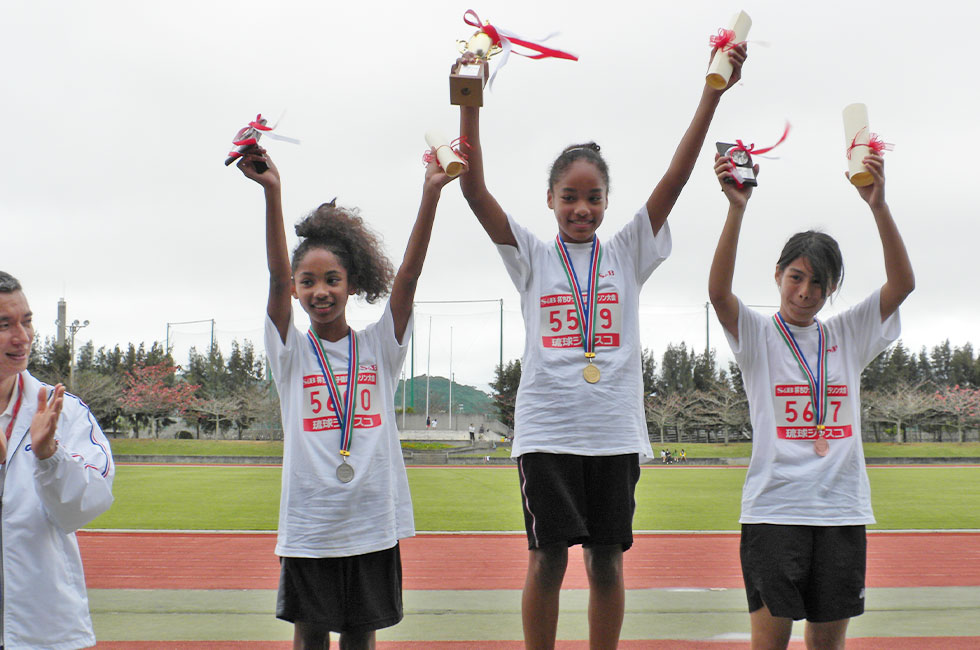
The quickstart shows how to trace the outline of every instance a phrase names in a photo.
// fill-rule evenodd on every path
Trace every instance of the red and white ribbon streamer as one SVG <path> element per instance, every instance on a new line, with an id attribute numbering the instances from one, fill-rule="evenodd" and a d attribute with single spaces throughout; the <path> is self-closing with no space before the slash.
<path id="1" fill-rule="evenodd" d="M 754 143 L 747 146 L 739 139 L 736 140 L 736 146 L 732 149 L 743 151 L 750 156 L 754 156 L 769 152 L 781 144 L 787 139 L 791 126 L 789 122 L 787 122 L 782 135 L 776 143 L 770 146 L 759 149 L 756 149 Z M 740 190 L 743 186 L 737 175 L 733 175 L 733 179 Z"/>
<path id="2" fill-rule="evenodd" d="M 300 144 L 300 140 L 274 133 L 272 132 L 278 124 L 278 122 L 272 126 L 267 125 L 261 114 L 258 114 L 254 120 L 248 123 L 248 125 L 239 130 L 233 140 L 233 144 L 239 149 L 228 153 L 229 161 L 231 161 L 241 157 L 245 148 L 258 144 L 259 138 L 263 135 L 270 139 L 287 142 L 294 144 Z"/>
<path id="3" fill-rule="evenodd" d="M 551 38 L 558 35 L 557 31 L 542 38 L 536 39 L 527 39 L 509 30 L 492 25 L 488 22 L 484 24 L 474 10 L 470 9 L 464 13 L 464 22 L 480 30 L 490 38 L 493 44 L 500 47 L 502 51 L 501 61 L 489 80 L 491 91 L 495 76 L 506 64 L 511 52 L 518 55 L 533 59 L 556 58 L 578 61 L 578 57 L 568 52 L 548 47 L 541 44 Z M 529 53 L 514 49 L 515 45 L 528 49 L 534 53 Z"/>

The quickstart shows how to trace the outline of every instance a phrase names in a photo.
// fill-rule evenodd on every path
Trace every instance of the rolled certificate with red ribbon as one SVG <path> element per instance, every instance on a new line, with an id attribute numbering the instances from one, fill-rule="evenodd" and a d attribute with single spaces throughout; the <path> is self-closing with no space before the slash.
<path id="1" fill-rule="evenodd" d="M 739 11 L 731 20 L 727 29 L 719 28 L 717 35 L 710 37 L 709 42 L 716 50 L 706 74 L 706 83 L 711 87 L 718 90 L 722 90 L 728 85 L 733 69 L 732 65 L 727 55 L 728 51 L 743 43 L 746 39 L 752 24 L 752 20 L 745 11 Z"/>
<path id="2" fill-rule="evenodd" d="M 868 114 L 866 105 L 862 103 L 855 103 L 844 107 L 843 112 L 843 117 L 847 150 L 849 179 L 852 184 L 859 187 L 867 186 L 873 183 L 873 177 L 863 163 L 864 157 L 872 153 L 881 155 L 884 151 L 893 149 L 893 144 L 884 142 L 875 134 L 870 132 Z"/>
<path id="3" fill-rule="evenodd" d="M 441 132 L 431 130 L 425 133 L 425 138 L 426 142 L 435 152 L 436 159 L 441 168 L 445 171 L 447 175 L 454 178 L 460 174 L 465 167 L 465 164 L 458 154 L 454 151 L 449 142 Z"/>

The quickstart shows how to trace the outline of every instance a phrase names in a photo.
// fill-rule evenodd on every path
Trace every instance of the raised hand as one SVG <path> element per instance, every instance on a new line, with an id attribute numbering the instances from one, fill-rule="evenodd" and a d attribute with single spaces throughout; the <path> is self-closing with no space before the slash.
<path id="1" fill-rule="evenodd" d="M 37 409 L 31 423 L 30 430 L 32 451 L 39 460 L 43 460 L 53 455 L 57 448 L 55 434 L 63 403 L 65 388 L 60 382 L 54 389 L 50 399 L 47 399 L 47 390 L 43 386 L 39 391 Z"/>

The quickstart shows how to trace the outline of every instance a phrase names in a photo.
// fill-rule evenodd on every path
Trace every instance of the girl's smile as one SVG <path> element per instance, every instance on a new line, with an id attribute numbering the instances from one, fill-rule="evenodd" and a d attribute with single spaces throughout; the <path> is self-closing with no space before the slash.
<path id="1" fill-rule="evenodd" d="M 548 206 L 554 211 L 561 239 L 570 243 L 585 243 L 590 242 L 603 219 L 608 202 L 605 183 L 597 167 L 591 162 L 584 160 L 575 160 L 547 193 Z"/>
<path id="2" fill-rule="evenodd" d="M 310 248 L 298 264 L 294 274 L 292 292 L 310 318 L 312 327 L 315 333 L 322 338 L 333 341 L 339 340 L 348 334 L 348 329 L 345 316 L 346 306 L 349 296 L 357 292 L 349 283 L 347 272 L 333 253 L 323 248 Z"/>

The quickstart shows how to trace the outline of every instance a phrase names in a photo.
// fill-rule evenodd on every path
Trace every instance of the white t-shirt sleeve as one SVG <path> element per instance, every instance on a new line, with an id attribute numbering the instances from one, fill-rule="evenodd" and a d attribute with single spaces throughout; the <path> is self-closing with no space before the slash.
<path id="1" fill-rule="evenodd" d="M 300 363 L 297 354 L 298 346 L 302 337 L 294 325 L 292 312 L 290 308 L 287 329 L 286 341 L 284 343 L 275 324 L 267 313 L 265 321 L 264 342 L 270 371 L 277 385 L 281 384 L 284 379 L 289 377 L 294 364 Z"/>
<path id="2" fill-rule="evenodd" d="M 395 336 L 392 310 L 389 301 L 380 319 L 366 328 L 363 332 L 378 342 L 374 349 L 380 350 L 381 362 L 384 367 L 384 376 L 397 381 L 407 353 L 414 324 L 414 309 L 410 316 L 400 343 Z"/>
<path id="3" fill-rule="evenodd" d="M 614 235 L 613 241 L 633 258 L 636 271 L 637 284 L 642 285 L 659 265 L 669 257 L 672 249 L 672 241 L 669 225 L 665 222 L 658 233 L 654 235 L 645 204 L 636 213 L 631 222 Z"/>
<path id="4" fill-rule="evenodd" d="M 738 302 L 738 313 L 737 324 L 738 336 L 737 340 L 727 329 L 722 328 L 735 358 L 744 375 L 751 371 L 759 362 L 767 364 L 765 328 L 770 321 L 757 311 L 747 308 L 741 300 L 737 298 Z"/>
<path id="5" fill-rule="evenodd" d="M 518 291 L 522 292 L 526 290 L 529 284 L 531 276 L 531 253 L 533 246 L 540 245 L 540 241 L 530 232 L 514 220 L 509 213 L 507 217 L 510 228 L 518 244 L 516 247 L 508 244 L 496 244 L 497 250 L 511 279 Z"/>

